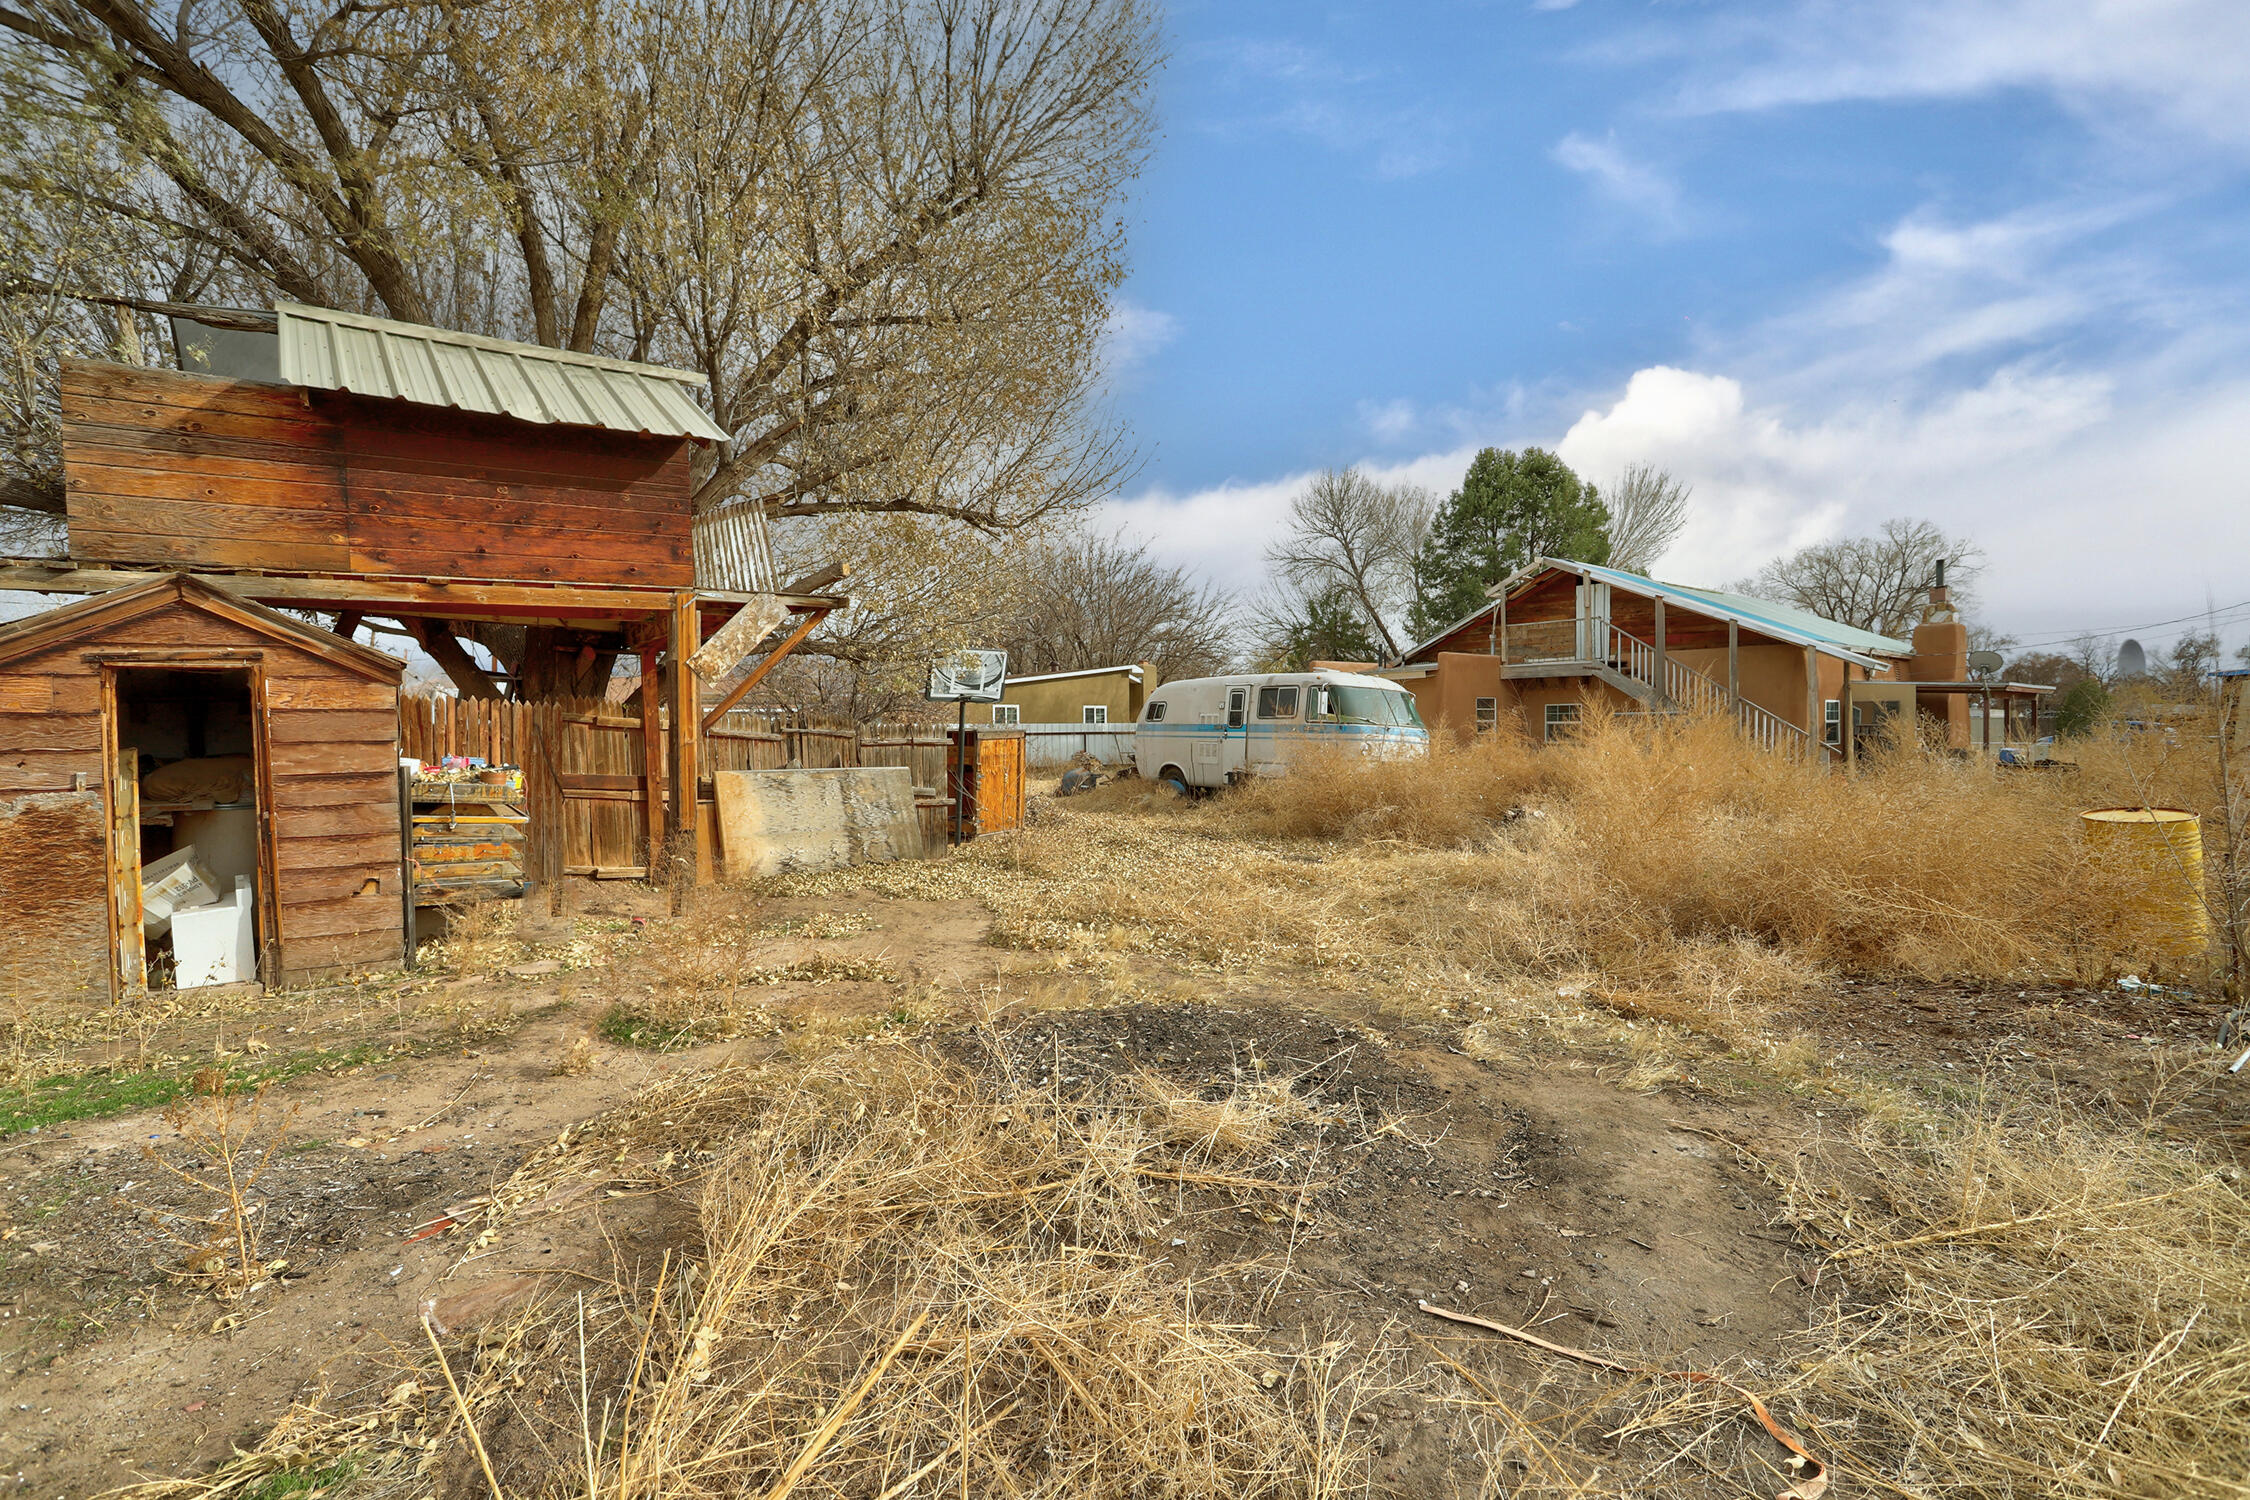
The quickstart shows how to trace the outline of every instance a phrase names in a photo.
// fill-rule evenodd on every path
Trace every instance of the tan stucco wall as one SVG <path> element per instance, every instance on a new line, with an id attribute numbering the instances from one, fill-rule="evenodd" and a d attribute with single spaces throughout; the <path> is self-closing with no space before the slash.
<path id="1" fill-rule="evenodd" d="M 1157 673 L 1144 666 L 1142 683 L 1133 683 L 1126 667 L 1101 673 L 1042 682 L 1008 682 L 1000 702 L 1019 706 L 1021 723 L 1081 723 L 1085 705 L 1105 705 L 1112 725 L 1136 722 L 1147 692 L 1157 684 Z M 973 704 L 968 706 L 968 723 L 992 723 L 991 705 Z"/>

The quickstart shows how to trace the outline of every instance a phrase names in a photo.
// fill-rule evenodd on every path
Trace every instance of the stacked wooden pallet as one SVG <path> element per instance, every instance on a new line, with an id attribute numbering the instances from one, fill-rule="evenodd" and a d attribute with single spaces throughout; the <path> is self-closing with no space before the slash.
<path id="1" fill-rule="evenodd" d="M 411 786 L 412 812 L 411 862 L 416 906 L 461 904 L 522 895 L 524 891 L 528 817 L 521 803 L 521 794 L 504 785 L 416 778 Z"/>

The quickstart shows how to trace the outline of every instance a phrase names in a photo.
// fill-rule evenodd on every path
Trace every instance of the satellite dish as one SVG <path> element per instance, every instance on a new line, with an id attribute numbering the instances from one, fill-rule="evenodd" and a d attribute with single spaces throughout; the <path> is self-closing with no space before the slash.
<path id="1" fill-rule="evenodd" d="M 1005 651 L 967 649 L 947 653 L 932 663 L 926 697 L 930 701 L 969 702 L 998 702 L 1004 690 L 1007 658 Z"/>
<path id="2" fill-rule="evenodd" d="M 2141 644 L 2135 639 L 2126 639 L 2118 648 L 2116 658 L 2116 672 L 2121 677 L 2129 678 L 2145 676 L 2147 672 L 2146 654 Z"/>
<path id="3" fill-rule="evenodd" d="M 1968 667 L 1972 672 L 1985 673 L 1998 673 L 2003 667 L 2003 657 L 1999 652 L 1988 650 L 1974 650 L 1968 653 L 1967 662 Z"/>

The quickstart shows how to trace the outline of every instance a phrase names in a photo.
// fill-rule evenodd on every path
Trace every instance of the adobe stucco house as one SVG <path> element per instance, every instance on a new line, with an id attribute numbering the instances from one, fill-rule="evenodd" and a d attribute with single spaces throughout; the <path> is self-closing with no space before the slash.
<path id="1" fill-rule="evenodd" d="M 1414 693 L 1424 722 L 1462 737 L 1512 726 L 1542 740 L 1566 736 L 1591 703 L 1623 713 L 1705 711 L 1729 714 L 1759 744 L 1849 762 L 1867 737 L 1903 720 L 1924 723 L 1954 749 L 1986 748 L 1973 726 L 1972 704 L 1994 705 L 1990 748 L 2030 741 L 2040 686 L 1970 680 L 1967 627 L 1957 618 L 1943 584 L 1935 586 L 1909 643 L 1751 596 L 1671 584 L 1597 565 L 1541 557 L 1495 588 L 1490 602 L 1405 652 L 1402 664 L 1382 671 Z"/>
<path id="2" fill-rule="evenodd" d="M 1161 684 L 1161 672 L 1151 663 L 1125 663 L 1117 666 L 1007 678 L 999 704 L 970 704 L 967 715 L 970 723 L 1110 725 L 1130 726 L 1138 719 L 1146 693 Z"/>

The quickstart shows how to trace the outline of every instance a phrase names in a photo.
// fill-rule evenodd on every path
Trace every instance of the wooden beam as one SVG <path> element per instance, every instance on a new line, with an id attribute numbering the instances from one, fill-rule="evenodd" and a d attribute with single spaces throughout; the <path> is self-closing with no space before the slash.
<path id="1" fill-rule="evenodd" d="M 1739 630 L 1737 622 L 1730 619 L 1727 623 L 1727 686 L 1731 701 L 1738 712 L 1740 704 L 1739 677 Z"/>
<path id="2" fill-rule="evenodd" d="M 54 559 L 0 557 L 0 588 L 59 594 L 101 594 L 168 577 L 189 576 L 221 593 L 268 605 L 330 609 L 358 604 L 367 614 L 390 614 L 400 609 L 443 617 L 570 622 L 648 620 L 661 625 L 670 615 L 672 592 L 628 585 L 549 584 L 419 576 L 379 576 L 363 574 L 201 571 L 139 567 L 92 560 L 73 563 Z M 840 608 L 845 601 L 832 595 L 783 593 L 775 596 L 790 610 Z M 706 605 L 746 604 L 758 595 L 706 590 L 701 597 Z"/>
<path id="3" fill-rule="evenodd" d="M 1653 628 L 1654 670 L 1656 697 L 1659 704 L 1668 707 L 1672 706 L 1667 686 L 1667 633 L 1665 600 L 1661 596 L 1653 597 Z"/>
<path id="4" fill-rule="evenodd" d="M 667 821 L 671 867 L 669 871 L 675 913 L 684 909 L 688 891 L 694 886 L 700 864 L 700 822 L 698 806 L 701 717 L 699 682 L 690 660 L 700 645 L 700 618 L 696 596 L 691 590 L 675 594 L 671 610 L 671 632 L 668 646 L 669 684 L 670 815 Z"/>
<path id="5" fill-rule="evenodd" d="M 707 730 L 717 723 L 741 698 L 745 696 L 825 618 L 828 610 L 809 611 L 805 619 L 707 713 L 703 716 L 702 727 Z"/>
<path id="6" fill-rule="evenodd" d="M 1817 766 L 1823 763 L 1825 754 L 1821 739 L 1821 699 L 1817 648 L 1809 644 L 1804 647 L 1804 659 L 1807 676 L 1807 731 L 1811 762 Z"/>
<path id="7" fill-rule="evenodd" d="M 445 622 L 407 617 L 401 621 L 412 636 L 446 673 L 465 698 L 496 701 L 503 695 L 490 676 L 473 660 Z"/>
<path id="8" fill-rule="evenodd" d="M 644 818 L 643 865 L 653 872 L 658 867 L 664 836 L 664 740 L 661 715 L 662 683 L 658 664 L 660 652 L 652 647 L 640 650 L 641 681 L 639 711 L 645 767 L 641 787 Z"/>
<path id="9" fill-rule="evenodd" d="M 348 640 L 352 638 L 364 618 L 362 612 L 355 610 L 343 610 L 338 613 L 332 628 L 333 633 Z"/>

